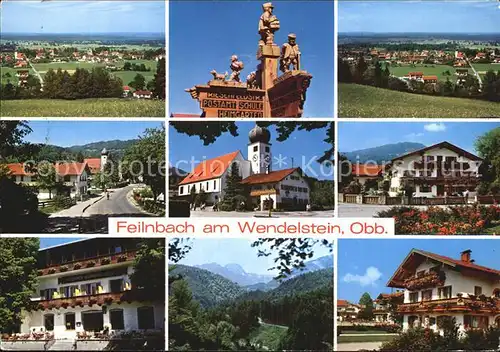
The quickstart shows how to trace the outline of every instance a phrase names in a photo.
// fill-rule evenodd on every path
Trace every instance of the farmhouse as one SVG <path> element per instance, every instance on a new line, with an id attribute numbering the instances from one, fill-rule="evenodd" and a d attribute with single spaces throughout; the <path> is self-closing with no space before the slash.
<path id="1" fill-rule="evenodd" d="M 389 194 L 396 197 L 401 190 L 407 186 L 413 187 L 415 191 L 414 197 L 435 197 L 450 196 L 456 193 L 475 190 L 479 180 L 479 167 L 482 162 L 482 159 L 448 142 L 443 142 L 403 155 L 392 160 L 389 167 L 390 183 L 390 189 Z"/>
<path id="2" fill-rule="evenodd" d="M 18 85 L 23 87 L 27 85 L 29 74 L 29 70 L 18 70 L 16 74 L 16 75 L 18 78 Z"/>
<path id="3" fill-rule="evenodd" d="M 132 286 L 130 276 L 133 272 L 133 264 L 140 243 L 140 239 L 126 238 L 92 238 L 46 248 L 38 251 L 38 281 L 31 299 L 33 308 L 22 312 L 21 334 L 52 332 L 55 339 L 64 339 L 75 340 L 80 334 L 100 332 L 106 329 L 111 333 L 137 330 L 160 331 L 164 328 L 164 302 L 153 301 L 151 292 L 146 292 Z"/>
<path id="4" fill-rule="evenodd" d="M 226 180 L 231 171 L 232 164 L 237 163 L 243 184 L 250 188 L 250 194 L 253 204 L 262 210 L 268 209 L 269 207 L 276 208 L 290 209 L 305 208 L 310 198 L 310 188 L 301 169 L 296 167 L 282 170 L 272 171 L 272 156 L 270 140 L 271 136 L 269 131 L 265 128 L 256 126 L 249 132 L 248 158 L 244 159 L 240 151 L 237 151 L 204 161 L 197 165 L 191 173 L 179 183 L 178 196 L 186 196 L 194 192 L 199 193 L 202 189 L 208 196 L 207 202 L 212 204 L 222 200 L 226 186 Z"/>
<path id="5" fill-rule="evenodd" d="M 478 265 L 472 259 L 470 250 L 463 251 L 460 255 L 460 260 L 416 249 L 413 249 L 406 257 L 388 282 L 387 286 L 397 288 L 404 289 L 404 302 L 398 306 L 397 311 L 403 315 L 403 330 L 407 330 L 412 327 L 422 326 L 438 332 L 441 320 L 445 317 L 454 317 L 461 331 L 472 328 L 479 328 L 483 329 L 493 325 L 500 326 L 500 271 L 494 268 L 490 268 Z"/>
<path id="6" fill-rule="evenodd" d="M 361 306 L 356 304 L 351 303 L 346 300 L 338 299 L 337 302 L 337 319 L 339 322 L 356 320 L 359 312 L 360 312 L 361 308 Z"/>
<path id="7" fill-rule="evenodd" d="M 427 76 L 423 76 L 423 82 L 425 83 L 436 84 L 438 81 L 438 77 L 434 75 L 431 75 Z"/>
<path id="8" fill-rule="evenodd" d="M 62 185 L 66 187 L 70 196 L 77 196 L 86 194 L 88 187 L 88 183 L 89 169 L 86 163 L 68 162 L 62 163 L 55 163 L 54 166 L 56 174 L 56 182 L 61 182 Z M 36 185 L 39 179 L 39 174 L 30 170 L 28 165 L 21 163 L 6 164 L 10 171 L 10 175 L 15 182 L 30 185 Z M 40 189 L 38 195 L 38 199 L 47 199 L 57 193 L 57 189 L 49 190 Z"/>
<path id="9" fill-rule="evenodd" d="M 138 90 L 133 93 L 133 95 L 134 97 L 140 99 L 151 99 L 152 97 L 152 93 L 151 91 L 143 90 Z"/>

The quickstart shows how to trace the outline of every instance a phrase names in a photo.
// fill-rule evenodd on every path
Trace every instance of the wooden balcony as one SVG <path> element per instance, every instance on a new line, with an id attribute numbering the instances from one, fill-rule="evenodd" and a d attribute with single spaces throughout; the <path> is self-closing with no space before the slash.
<path id="1" fill-rule="evenodd" d="M 399 305 L 397 309 L 398 313 L 405 313 L 409 314 L 414 313 L 447 313 L 454 312 L 473 313 L 493 315 L 500 313 L 500 299 L 496 298 L 487 298 L 483 299 L 475 298 L 470 298 L 454 297 L 456 298 L 443 299 L 403 304 Z"/>
<path id="2" fill-rule="evenodd" d="M 58 309 L 62 308 L 65 309 L 69 307 L 73 308 L 97 305 L 100 306 L 105 305 L 109 305 L 113 303 L 121 304 L 123 302 L 146 301 L 155 299 L 144 290 L 128 290 L 116 293 L 104 293 L 91 295 L 79 296 L 37 301 L 31 301 L 31 310 L 43 310 Z"/>
<path id="3" fill-rule="evenodd" d="M 407 289 L 411 291 L 442 286 L 444 283 L 446 278 L 443 272 L 430 272 L 418 277 L 413 276 L 405 280 L 403 286 Z"/>
<path id="4" fill-rule="evenodd" d="M 38 275 L 41 276 L 71 271 L 88 268 L 104 266 L 111 264 L 115 264 L 125 262 L 134 261 L 137 251 L 133 250 L 116 254 L 111 254 L 98 256 L 54 265 L 38 270 Z"/>

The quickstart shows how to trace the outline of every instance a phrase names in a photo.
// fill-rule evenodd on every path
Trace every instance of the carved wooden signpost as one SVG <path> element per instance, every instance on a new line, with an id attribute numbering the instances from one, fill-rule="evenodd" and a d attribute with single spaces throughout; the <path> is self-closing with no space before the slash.
<path id="1" fill-rule="evenodd" d="M 236 55 L 231 56 L 230 68 L 232 72 L 228 78 L 227 72 L 222 74 L 212 70 L 213 79 L 205 85 L 198 85 L 185 90 L 195 99 L 199 102 L 203 117 L 219 117 L 223 118 L 246 117 L 250 118 L 273 117 L 302 117 L 307 88 L 309 87 L 312 75 L 301 69 L 300 53 L 295 34 L 288 34 L 288 42 L 283 45 L 281 49 L 274 43 L 274 33 L 280 28 L 280 24 L 273 12 L 274 8 L 271 3 L 266 3 L 262 6 L 263 12 L 259 21 L 259 33 L 261 37 L 257 53 L 257 57 L 260 61 L 256 71 L 249 74 L 246 82 L 241 82 L 239 75 L 244 67 L 243 62 L 239 61 Z M 278 59 L 280 69 L 283 73 L 280 77 L 278 74 Z"/>

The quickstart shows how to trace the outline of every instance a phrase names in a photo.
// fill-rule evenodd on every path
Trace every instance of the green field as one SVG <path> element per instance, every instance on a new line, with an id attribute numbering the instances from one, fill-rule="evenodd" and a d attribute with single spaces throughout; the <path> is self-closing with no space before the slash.
<path id="1" fill-rule="evenodd" d="M 469 99 L 421 95 L 395 91 L 368 86 L 352 84 L 345 84 L 341 83 L 339 86 L 339 117 L 418 117 L 425 118 L 494 117 L 500 117 L 500 104 L 493 102 Z"/>
<path id="2" fill-rule="evenodd" d="M 492 70 L 496 73 L 499 71 L 500 71 L 500 64 L 478 64 L 472 63 L 472 65 L 476 70 L 481 75 L 486 73 L 487 71 Z"/>
<path id="3" fill-rule="evenodd" d="M 0 117 L 165 117 L 165 102 L 158 100 L 148 100 L 109 98 L 103 98 L 99 99 L 64 100 L 48 99 L 10 100 L 1 100 Z"/>
<path id="4" fill-rule="evenodd" d="M 267 347 L 268 350 L 275 351 L 277 350 L 279 343 L 282 338 L 287 332 L 288 328 L 275 325 L 266 324 L 262 324 L 259 328 L 252 333 L 250 337 L 250 341 L 255 344 L 258 343 L 263 346 Z"/>
<path id="5" fill-rule="evenodd" d="M 68 62 L 55 62 L 53 63 L 35 63 L 33 65 L 38 72 L 43 78 L 49 69 L 57 70 L 60 68 L 67 71 L 72 75 L 77 68 L 82 68 L 90 70 L 94 67 L 106 67 L 105 63 Z M 124 85 L 128 85 L 133 79 L 137 73 L 138 73 L 144 76 L 147 82 L 152 80 L 156 71 L 157 63 L 155 60 L 127 60 L 127 61 L 138 65 L 144 63 L 146 67 L 150 68 L 152 70 L 147 72 L 133 71 L 109 71 L 114 75 L 122 79 Z M 0 76 L 3 84 L 7 83 L 8 78 L 13 84 L 17 84 L 18 81 L 16 75 L 17 69 L 4 67 L 0 67 Z M 119 68 L 123 68 L 124 62 L 112 63 Z M 10 73 L 11 77 L 9 78 L 3 77 L 6 72 Z M 30 74 L 34 75 L 35 73 L 30 67 Z"/>
<path id="6" fill-rule="evenodd" d="M 408 65 L 403 66 L 389 66 L 389 70 L 392 75 L 400 77 L 407 75 L 410 72 L 423 72 L 424 76 L 433 75 L 437 76 L 439 81 L 446 81 L 448 76 L 452 82 L 456 81 L 455 68 L 451 66 L 445 65 L 414 65 L 415 67 Z M 452 74 L 449 76 L 442 74 L 446 71 L 448 71 Z M 471 69 L 468 70 L 471 74 L 473 73 Z"/>

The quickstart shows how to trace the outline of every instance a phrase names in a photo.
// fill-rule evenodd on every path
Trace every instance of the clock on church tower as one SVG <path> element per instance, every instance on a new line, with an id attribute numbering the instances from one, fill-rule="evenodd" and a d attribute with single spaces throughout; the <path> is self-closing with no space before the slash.
<path id="1" fill-rule="evenodd" d="M 251 174 L 258 174 L 265 173 L 271 170 L 272 158 L 270 141 L 271 137 L 269 130 L 267 128 L 256 125 L 249 133 L 248 155 L 248 159 L 251 164 Z"/>

